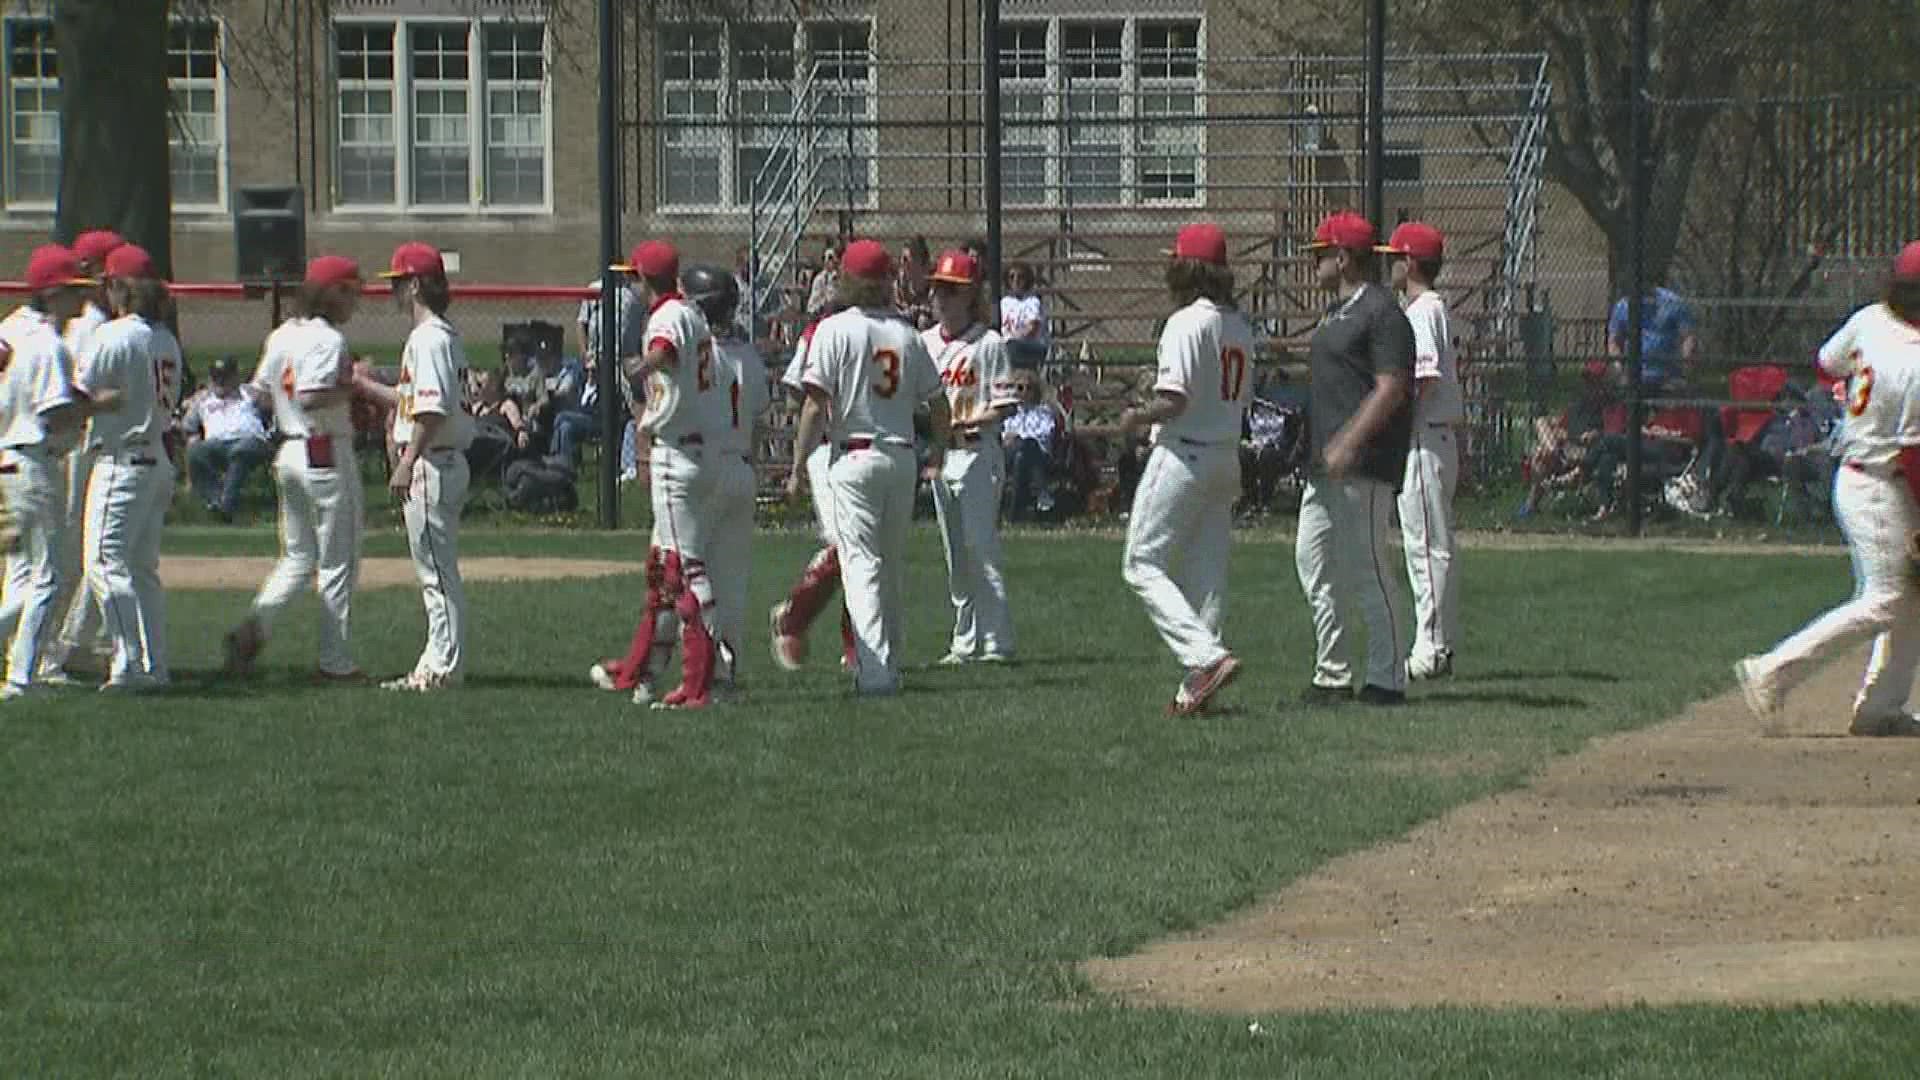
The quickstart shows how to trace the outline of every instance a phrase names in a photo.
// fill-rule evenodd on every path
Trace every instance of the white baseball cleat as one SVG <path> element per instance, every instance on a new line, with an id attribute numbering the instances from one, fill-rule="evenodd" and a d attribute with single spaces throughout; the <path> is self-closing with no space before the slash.
<path id="1" fill-rule="evenodd" d="M 0 683 L 0 702 L 17 700 L 28 696 L 29 688 L 16 683 Z"/>
<path id="2" fill-rule="evenodd" d="M 1410 659 L 1406 667 L 1409 680 L 1420 681 L 1452 677 L 1454 658 L 1452 652 L 1443 650 L 1417 660 Z"/>
<path id="3" fill-rule="evenodd" d="M 950 650 L 935 663 L 939 666 L 961 666 L 973 661 L 973 655 L 954 650 Z"/>
<path id="4" fill-rule="evenodd" d="M 1011 652 L 988 651 L 977 657 L 977 662 L 985 664 L 1009 664 L 1015 659 Z"/>
<path id="5" fill-rule="evenodd" d="M 461 681 L 460 676 L 443 673 L 425 673 L 415 672 L 403 677 L 394 679 L 381 684 L 383 690 L 412 693 L 433 693 L 457 687 Z"/>
<path id="6" fill-rule="evenodd" d="M 588 673 L 589 679 L 595 687 L 603 691 L 612 692 L 618 692 L 620 688 L 611 668 L 615 662 L 611 659 L 603 659 L 593 664 Z"/>
<path id="7" fill-rule="evenodd" d="M 1880 717 L 1854 717 L 1849 729 L 1849 735 L 1867 737 L 1920 737 L 1920 717 L 1902 712 Z"/>
<path id="8" fill-rule="evenodd" d="M 650 682 L 643 681 L 636 684 L 632 691 L 631 698 L 631 704 L 638 706 L 647 706 L 654 703 L 654 693 Z"/>
<path id="9" fill-rule="evenodd" d="M 801 670 L 806 656 L 806 644 L 804 638 L 783 633 L 782 628 L 789 604 L 783 601 L 774 606 L 769 612 L 770 630 L 770 648 L 772 657 L 777 666 L 786 671 L 792 672 Z"/>
<path id="10" fill-rule="evenodd" d="M 1760 670 L 1760 657 L 1750 656 L 1737 662 L 1733 667 L 1747 705 L 1756 718 L 1766 721 L 1776 720 L 1781 710 L 1780 694 L 1770 681 L 1764 678 Z"/>

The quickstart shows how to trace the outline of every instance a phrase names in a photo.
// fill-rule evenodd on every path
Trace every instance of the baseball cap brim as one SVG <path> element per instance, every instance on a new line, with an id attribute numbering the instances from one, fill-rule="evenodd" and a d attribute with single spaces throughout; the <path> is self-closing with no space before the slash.
<path id="1" fill-rule="evenodd" d="M 928 280 L 932 282 L 960 285 L 970 285 L 975 284 L 974 278 L 956 275 L 944 275 L 936 272 L 928 276 Z"/>
<path id="2" fill-rule="evenodd" d="M 637 272 L 636 267 L 630 263 L 612 263 L 606 268 L 611 271 L 632 274 Z"/>
<path id="3" fill-rule="evenodd" d="M 390 269 L 377 272 L 376 276 L 383 280 L 391 280 L 414 276 L 411 272 L 395 271 Z"/>
<path id="4" fill-rule="evenodd" d="M 100 284 L 99 279 L 93 277 L 83 276 L 78 276 L 67 279 L 59 284 L 70 286 L 92 287 Z"/>
<path id="5" fill-rule="evenodd" d="M 1406 255 L 1410 253 L 1402 248 L 1396 247 L 1390 244 L 1383 244 L 1379 245 L 1375 245 L 1372 250 L 1377 253 L 1388 254 Z"/>

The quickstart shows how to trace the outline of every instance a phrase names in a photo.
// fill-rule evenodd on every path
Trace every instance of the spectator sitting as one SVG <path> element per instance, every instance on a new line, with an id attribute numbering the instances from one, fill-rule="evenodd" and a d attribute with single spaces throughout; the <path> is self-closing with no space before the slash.
<path id="1" fill-rule="evenodd" d="M 471 470 L 476 475 L 484 473 L 526 452 L 529 446 L 530 434 L 521 405 L 507 393 L 507 378 L 504 370 L 496 368 L 484 372 L 473 415 L 475 422 L 475 437 L 467 453 Z"/>
<path id="2" fill-rule="evenodd" d="M 500 353 L 506 394 L 522 404 L 535 400 L 538 396 L 540 376 L 535 362 L 536 345 L 531 323 L 510 323 L 503 326 Z"/>
<path id="3" fill-rule="evenodd" d="M 810 284 L 804 313 L 808 321 L 819 318 L 832 302 L 837 289 L 839 252 L 834 242 L 829 241 L 822 253 L 822 266 L 813 276 Z"/>
<path id="4" fill-rule="evenodd" d="M 1066 419 L 1058 407 L 1044 399 L 1037 374 L 1026 369 L 1014 372 L 1013 379 L 1020 401 L 1014 413 L 1003 422 L 1003 440 L 1008 452 L 1008 467 L 1012 480 L 1009 519 L 1016 522 L 1025 520 L 1033 510 L 1045 515 L 1053 510 L 1053 495 L 1048 480 L 1057 444 L 1066 438 Z"/>
<path id="5" fill-rule="evenodd" d="M 1007 278 L 1009 293 L 1000 300 L 1000 326 L 1002 335 L 1007 339 L 1010 355 L 1016 366 L 1036 366 L 1046 360 L 1050 347 L 1050 333 L 1045 304 L 1035 291 L 1037 283 L 1033 270 L 1027 264 L 1015 262 L 1008 270 Z"/>
<path id="6" fill-rule="evenodd" d="M 923 236 L 916 235 L 903 245 L 894 286 L 894 306 L 918 330 L 925 330 L 935 324 L 930 291 L 930 255 L 927 242 Z"/>
<path id="7" fill-rule="evenodd" d="M 272 451 L 261 407 L 251 387 L 241 385 L 236 360 L 228 355 L 215 362 L 210 369 L 210 386 L 195 396 L 181 424 L 189 439 L 186 454 L 192 487 L 196 496 L 223 521 L 231 522 L 248 475 L 271 458 Z"/>
<path id="8" fill-rule="evenodd" d="M 1303 410 L 1274 401 L 1273 386 L 1263 380 L 1251 401 L 1240 451 L 1242 484 L 1242 514 L 1263 514 L 1270 513 L 1279 482 L 1295 463 L 1304 432 Z"/>
<path id="9" fill-rule="evenodd" d="M 1520 517 L 1530 516 L 1552 489 L 1571 487 L 1591 476 L 1596 467 L 1604 467 L 1609 474 L 1602 483 L 1604 501 L 1611 501 L 1612 470 L 1625 458 L 1625 435 L 1606 432 L 1608 414 L 1618 401 L 1609 366 L 1601 360 L 1589 361 L 1583 372 L 1582 396 L 1561 417 L 1536 419 L 1536 444 L 1527 466 L 1531 481 L 1527 496 L 1519 512 Z"/>

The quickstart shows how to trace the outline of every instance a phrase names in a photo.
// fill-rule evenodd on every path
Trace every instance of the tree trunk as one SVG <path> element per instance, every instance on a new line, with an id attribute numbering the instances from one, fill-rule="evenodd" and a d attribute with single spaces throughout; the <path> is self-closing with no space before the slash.
<path id="1" fill-rule="evenodd" d="M 111 228 L 148 250 L 160 272 L 171 277 L 171 216 L 168 68 L 168 0 L 57 0 L 54 13 L 61 96 L 61 173 L 56 232 L 64 243 L 87 229 Z"/>

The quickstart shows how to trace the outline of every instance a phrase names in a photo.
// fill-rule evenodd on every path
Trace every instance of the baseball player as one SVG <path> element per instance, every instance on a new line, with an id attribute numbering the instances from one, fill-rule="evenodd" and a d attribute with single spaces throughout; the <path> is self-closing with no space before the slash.
<path id="1" fill-rule="evenodd" d="M 689 300 L 696 304 L 715 333 L 712 385 L 701 396 L 713 480 L 705 522 L 707 575 L 714 591 L 718 665 L 715 684 L 728 692 L 737 689 L 737 649 L 745 640 L 756 487 L 753 463 L 756 430 L 770 403 L 766 364 L 733 315 L 740 303 L 739 282 L 732 273 L 717 267 L 693 267 L 682 276 Z"/>
<path id="2" fill-rule="evenodd" d="M 807 485 L 806 460 L 824 433 L 833 441 L 828 518 L 840 555 L 847 604 L 856 635 L 855 690 L 862 695 L 885 695 L 898 692 L 903 628 L 905 548 L 916 481 L 913 417 L 920 403 L 931 401 L 932 443 L 927 468 L 928 479 L 938 477 L 949 436 L 949 414 L 937 371 L 917 332 L 889 306 L 893 264 L 885 246 L 867 239 L 850 244 L 841 258 L 840 297 L 850 308 L 823 321 L 814 334 L 802 379 L 807 394 L 796 429 L 795 459 L 788 483 L 789 498 L 797 501 Z"/>
<path id="3" fill-rule="evenodd" d="M 465 658 L 466 602 L 458 564 L 458 527 L 468 488 L 469 469 L 465 453 L 473 438 L 473 422 L 464 399 L 467 363 L 458 333 L 445 316 L 452 298 L 442 255 L 432 245 L 412 241 L 398 245 L 382 278 L 391 282 L 396 304 L 412 316 L 414 326 L 403 349 L 398 385 L 389 388 L 366 374 L 355 374 L 356 391 L 394 412 L 393 440 L 399 451 L 388 487 L 401 500 L 412 561 L 421 586 L 427 619 L 427 644 L 410 674 L 381 684 L 384 689 L 408 692 L 432 692 L 457 686 L 463 679 Z"/>
<path id="4" fill-rule="evenodd" d="M 72 384 L 73 369 L 60 334 L 60 326 L 79 312 L 94 281 L 85 277 L 71 251 L 51 245 L 34 251 L 25 276 L 32 295 L 28 303 L 9 316 L 0 330 L 0 487 L 16 542 L 7 552 L 4 601 L 0 601 L 0 634 L 10 641 L 6 683 L 0 687 L 0 701 L 26 693 L 34 683 L 48 621 L 53 614 L 60 573 L 57 556 L 66 527 L 61 452 L 84 415 Z"/>
<path id="5" fill-rule="evenodd" d="M 709 504 L 716 481 L 706 434 L 707 399 L 719 395 L 714 345 L 705 316 L 680 293 L 678 252 L 669 242 L 654 240 L 636 246 L 629 262 L 610 268 L 638 275 L 648 307 L 644 355 L 623 359 L 629 381 L 645 383 L 647 407 L 638 427 L 652 438 L 649 466 L 653 524 L 642 611 L 626 659 L 595 669 L 594 680 L 602 686 L 602 669 L 618 683 L 632 681 L 635 701 L 666 709 L 695 709 L 709 706 L 716 665 L 715 596 L 706 561 Z M 653 695 L 651 665 L 661 641 L 670 641 L 676 619 L 682 646 L 681 685 L 657 698 Z"/>
<path id="6" fill-rule="evenodd" d="M 811 557 L 786 598 L 770 610 L 770 644 L 774 662 L 785 671 L 797 671 L 803 666 L 807 652 L 807 633 L 814 620 L 831 602 L 841 580 L 840 553 L 832 531 L 830 469 L 833 458 L 832 446 L 824 440 L 810 448 L 805 456 L 806 484 L 811 491 L 821 548 Z M 799 411 L 807 398 L 803 376 L 813 337 L 823 320 L 846 309 L 836 301 L 828 306 L 827 313 L 808 325 L 803 331 L 780 381 Z M 852 671 L 856 665 L 853 623 L 844 603 L 839 607 L 843 670 Z"/>
<path id="7" fill-rule="evenodd" d="M 1250 327 L 1233 306 L 1233 284 L 1224 232 L 1213 224 L 1194 224 L 1178 231 L 1166 278 L 1177 310 L 1166 321 L 1159 341 L 1153 401 L 1122 414 L 1120 425 L 1129 436 L 1150 426 L 1153 446 L 1134 496 L 1123 557 L 1124 578 L 1140 597 L 1157 631 L 1186 671 L 1167 710 L 1169 715 L 1196 714 L 1237 676 L 1240 663 L 1221 641 L 1233 505 L 1240 491 L 1238 444 L 1255 381 L 1255 341 Z"/>
<path id="8" fill-rule="evenodd" d="M 164 689 L 170 680 L 166 647 L 164 595 L 158 573 L 161 532 L 174 484 L 174 470 L 162 444 L 170 413 L 166 398 L 169 382 L 177 383 L 181 360 L 177 343 L 161 324 L 168 294 L 144 249 L 127 243 L 108 254 L 105 265 L 110 302 L 117 317 L 97 331 L 94 341 L 77 368 L 76 387 L 89 401 L 88 447 L 95 459 L 87 497 L 83 554 L 88 584 L 100 605 L 115 649 L 104 691 L 140 693 Z"/>
<path id="9" fill-rule="evenodd" d="M 1459 581 L 1454 563 L 1453 506 L 1459 463 L 1456 427 L 1466 419 L 1446 303 L 1434 287 L 1444 259 L 1444 238 L 1439 229 L 1420 221 L 1398 225 L 1387 244 L 1377 249 L 1391 259 L 1391 277 L 1414 335 L 1414 411 L 1411 443 L 1398 502 L 1404 550 L 1415 606 L 1415 639 L 1406 665 L 1409 679 L 1419 680 L 1451 676 L 1459 631 Z"/>
<path id="10" fill-rule="evenodd" d="M 224 639 L 229 674 L 247 675 L 270 635 L 272 623 L 302 588 L 314 583 L 323 608 L 317 683 L 364 683 L 349 645 L 350 605 L 357 578 L 363 521 L 363 494 L 353 446 L 353 358 L 339 329 L 354 315 L 362 285 L 360 269 L 352 259 L 324 255 L 310 261 L 295 303 L 296 315 L 269 334 L 251 388 L 271 401 L 280 446 L 275 459 L 282 556 L 254 600 L 250 615 Z"/>
<path id="11" fill-rule="evenodd" d="M 59 631 L 42 656 L 42 680 L 57 684 L 72 684 L 68 668 L 90 655 L 104 672 L 112 652 L 97 600 L 86 584 L 81 556 L 85 529 L 85 506 L 93 459 L 85 440 L 78 438 L 66 461 L 64 495 L 66 519 L 58 552 L 59 582 L 53 609 Z M 66 321 L 62 336 L 72 365 L 78 369 L 90 347 L 94 334 L 112 318 L 104 282 L 106 256 L 126 242 L 112 230 L 92 230 L 80 233 L 72 246 L 83 275 L 100 283 L 90 290 L 80 313 Z M 89 648 L 75 655 L 83 643 Z"/>
<path id="12" fill-rule="evenodd" d="M 1370 223 L 1358 214 L 1342 211 L 1323 219 L 1310 246 L 1317 284 L 1335 296 L 1310 345 L 1310 413 L 1314 467 L 1304 491 L 1296 548 L 1296 570 L 1313 615 L 1316 638 L 1316 669 L 1302 700 L 1309 704 L 1359 703 L 1387 707 L 1405 704 L 1406 663 L 1387 542 L 1393 498 L 1404 477 L 1412 419 L 1410 400 L 1414 352 L 1411 325 L 1388 291 L 1370 281 L 1376 236 Z M 1357 605 L 1367 626 L 1366 681 L 1355 693 L 1345 633 L 1345 615 Z"/>
<path id="13" fill-rule="evenodd" d="M 1005 469 L 999 424 L 1019 403 L 1005 341 L 984 323 L 978 264 L 970 255 L 956 250 L 942 253 L 929 276 L 936 325 L 922 332 L 922 341 L 940 373 L 951 417 L 953 444 L 933 485 L 934 503 L 941 530 L 955 624 L 942 665 L 1010 661 L 1014 650 L 1014 635 L 1001 559 L 998 520 Z"/>
<path id="14" fill-rule="evenodd" d="M 1835 477 L 1834 506 L 1852 556 L 1856 588 L 1853 597 L 1760 656 L 1746 657 L 1734 668 L 1749 707 L 1765 721 L 1778 715 L 1784 695 L 1813 671 L 1820 660 L 1871 634 L 1875 639 L 1873 654 L 1853 707 L 1850 733 L 1859 736 L 1920 736 L 1920 722 L 1905 709 L 1920 658 L 1920 584 L 1916 584 L 1915 549 L 1920 528 L 1920 240 L 1906 246 L 1895 261 L 1883 302 L 1858 310 L 1820 349 L 1817 363 L 1826 374 L 1846 380 L 1846 418 L 1839 435 L 1841 466 Z"/>

